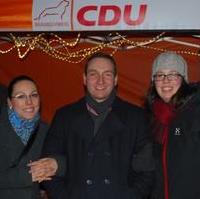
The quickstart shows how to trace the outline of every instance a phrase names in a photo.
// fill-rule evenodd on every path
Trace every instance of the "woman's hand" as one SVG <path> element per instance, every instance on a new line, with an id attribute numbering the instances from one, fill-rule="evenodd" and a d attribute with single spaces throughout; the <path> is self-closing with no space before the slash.
<path id="1" fill-rule="evenodd" d="M 32 176 L 32 181 L 35 182 L 39 182 L 39 183 L 45 180 L 51 180 L 52 178 L 52 176 L 54 176 L 58 168 L 58 166 L 57 161 L 53 158 L 43 158 L 36 161 L 32 162 L 31 161 L 28 165 L 30 168 L 29 172 Z"/>

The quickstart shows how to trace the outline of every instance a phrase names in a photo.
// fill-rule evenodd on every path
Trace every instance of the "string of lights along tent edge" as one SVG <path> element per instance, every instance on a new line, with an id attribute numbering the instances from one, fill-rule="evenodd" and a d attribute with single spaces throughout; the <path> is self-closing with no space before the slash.
<path id="1" fill-rule="evenodd" d="M 165 41 L 170 41 L 170 38 L 166 37 L 164 32 L 161 33 L 149 39 L 143 40 L 144 41 L 128 38 L 128 35 L 122 35 L 116 32 L 117 33 L 110 33 L 103 37 L 93 36 L 81 37 L 80 32 L 75 38 L 67 39 L 54 33 L 40 33 L 31 37 L 30 33 L 25 36 L 18 36 L 13 33 L 9 33 L 6 37 L 0 37 L 0 43 L 7 43 L 9 47 L 6 49 L 0 46 L 0 54 L 6 54 L 12 51 L 17 50 L 18 57 L 21 59 L 25 58 L 28 54 L 30 52 L 34 50 L 39 50 L 43 53 L 48 55 L 56 59 L 64 61 L 71 63 L 79 63 L 94 53 L 104 50 L 106 48 L 112 49 L 110 53 L 113 56 L 117 51 L 122 50 L 129 50 L 135 48 L 145 48 L 151 50 L 163 52 L 169 50 L 169 49 L 154 47 L 153 45 L 158 42 Z M 179 50 L 174 52 L 181 54 L 186 54 L 194 56 L 200 56 L 200 45 L 197 44 L 192 47 L 198 47 L 194 50 Z M 83 42 L 87 43 L 91 43 L 94 45 L 91 47 L 74 49 L 78 44 Z"/>

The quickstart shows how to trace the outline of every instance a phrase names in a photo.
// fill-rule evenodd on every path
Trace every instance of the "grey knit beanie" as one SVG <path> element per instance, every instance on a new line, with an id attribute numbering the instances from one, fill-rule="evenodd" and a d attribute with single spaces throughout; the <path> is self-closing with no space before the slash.
<path id="1" fill-rule="evenodd" d="M 164 69 L 171 69 L 177 71 L 187 82 L 188 80 L 188 74 L 187 69 L 188 67 L 186 62 L 182 56 L 177 54 L 173 52 L 168 52 L 170 51 L 162 53 L 161 54 L 157 56 L 153 63 L 152 70 L 152 79 L 153 81 L 153 77 L 159 70 Z"/>

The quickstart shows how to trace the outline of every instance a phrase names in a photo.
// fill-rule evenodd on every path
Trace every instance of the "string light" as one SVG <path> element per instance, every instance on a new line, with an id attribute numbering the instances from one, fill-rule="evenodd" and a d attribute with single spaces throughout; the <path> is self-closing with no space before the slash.
<path id="1" fill-rule="evenodd" d="M 151 45 L 157 42 L 162 41 L 165 34 L 165 32 L 163 32 L 158 35 L 150 39 L 142 41 L 136 41 L 129 39 L 125 36 L 118 33 L 113 34 L 109 34 L 105 39 L 105 41 L 99 40 L 101 41 L 95 41 L 95 46 L 74 50 L 75 47 L 84 40 L 79 33 L 76 38 L 67 41 L 61 37 L 53 33 L 48 34 L 46 33 L 42 33 L 35 36 L 28 35 L 24 37 L 15 36 L 14 34 L 10 34 L 10 38 L 9 45 L 11 42 L 12 46 L 8 49 L 4 50 L 0 48 L 0 54 L 5 54 L 9 53 L 15 49 L 17 49 L 18 57 L 22 59 L 27 56 L 29 52 L 38 49 L 44 53 L 54 58 L 71 63 L 79 63 L 92 54 L 107 48 L 114 49 L 109 53 L 113 56 L 118 50 L 128 50 L 134 48 L 144 48 L 152 50 L 159 51 L 163 52 L 170 49 L 157 48 Z M 200 52 L 193 52 L 190 50 L 179 50 L 174 52 L 181 54 L 186 54 L 194 56 L 200 56 Z"/>

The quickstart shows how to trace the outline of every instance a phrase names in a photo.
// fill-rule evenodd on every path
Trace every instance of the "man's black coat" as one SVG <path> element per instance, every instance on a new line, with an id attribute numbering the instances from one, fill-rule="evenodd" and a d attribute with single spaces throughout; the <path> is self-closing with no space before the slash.
<path id="1" fill-rule="evenodd" d="M 45 185 L 50 199 L 137 199 L 146 198 L 151 188 L 153 175 L 153 165 L 151 153 L 152 151 L 150 139 L 150 133 L 147 129 L 147 124 L 144 118 L 143 111 L 139 108 L 121 100 L 117 96 L 111 110 L 99 129 L 98 133 L 94 137 L 94 122 L 87 110 L 86 103 L 84 98 L 78 102 L 64 107 L 57 111 L 45 143 L 43 152 L 45 157 L 45 155 L 65 157 L 65 161 L 61 158 L 62 162 L 58 160 L 59 166 L 59 172 L 65 175 L 55 177 L 50 181 L 46 182 Z"/>

